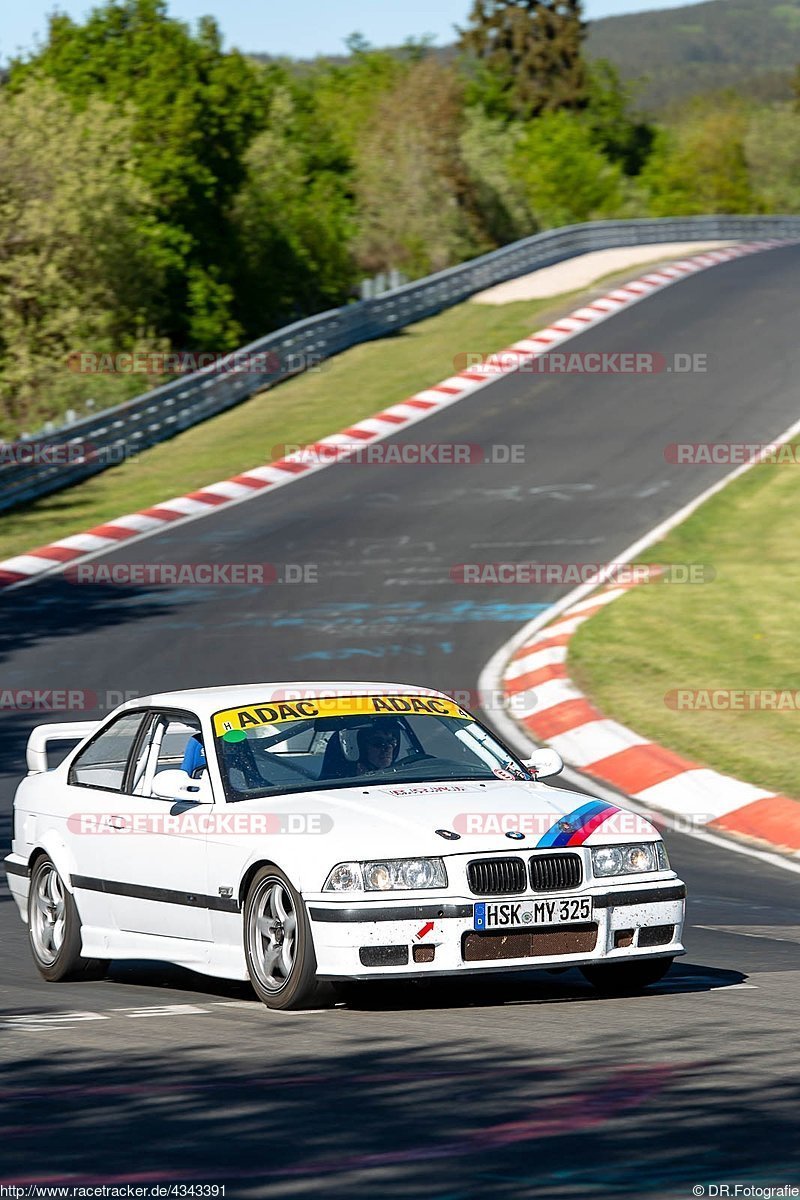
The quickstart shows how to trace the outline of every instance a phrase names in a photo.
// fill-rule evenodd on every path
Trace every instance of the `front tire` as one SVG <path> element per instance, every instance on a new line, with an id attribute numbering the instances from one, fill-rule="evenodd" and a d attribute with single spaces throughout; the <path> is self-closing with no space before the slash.
<path id="1" fill-rule="evenodd" d="M 68 890 L 51 859 L 45 855 L 36 861 L 31 875 L 28 898 L 28 930 L 30 946 L 37 969 L 45 980 L 52 982 L 96 975 L 103 972 L 108 963 L 81 957 L 81 923 L 74 897 Z"/>
<path id="2" fill-rule="evenodd" d="M 316 977 L 316 962 L 309 920 L 302 899 L 285 874 L 277 867 L 265 866 L 256 873 L 249 888 L 244 909 L 244 944 L 247 966 L 252 984 L 261 1001 L 270 1009 L 283 1010 L 300 1009 L 312 1006 L 320 990 Z"/>
<path id="3" fill-rule="evenodd" d="M 642 991 L 649 986 L 658 982 L 666 975 L 673 962 L 671 958 L 603 964 L 579 968 L 589 983 L 600 993 L 607 996 L 634 994 Z"/>

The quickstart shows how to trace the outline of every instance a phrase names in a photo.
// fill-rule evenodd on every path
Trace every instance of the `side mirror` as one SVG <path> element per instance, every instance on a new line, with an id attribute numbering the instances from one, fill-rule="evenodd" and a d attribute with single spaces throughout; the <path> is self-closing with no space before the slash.
<path id="1" fill-rule="evenodd" d="M 564 763 L 558 752 L 551 748 L 541 748 L 534 752 L 524 765 L 534 772 L 538 779 L 544 779 L 559 774 L 563 769 Z"/>
<path id="2" fill-rule="evenodd" d="M 188 773 L 180 769 L 171 769 L 160 772 L 154 777 L 152 787 L 152 794 L 156 797 L 169 800 L 186 801 L 203 804 L 210 804 L 214 802 L 210 784 L 207 777 L 196 780 L 191 778 Z"/>

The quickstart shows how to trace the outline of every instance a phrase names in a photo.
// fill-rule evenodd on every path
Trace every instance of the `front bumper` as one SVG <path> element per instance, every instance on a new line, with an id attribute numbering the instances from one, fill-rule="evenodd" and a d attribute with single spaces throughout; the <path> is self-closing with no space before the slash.
<path id="1" fill-rule="evenodd" d="M 306 899 L 311 925 L 319 977 L 329 979 L 414 978 L 573 966 L 626 960 L 676 956 L 685 952 L 682 943 L 686 887 L 675 877 L 663 882 L 590 890 L 570 894 L 590 897 L 592 904 L 590 919 L 570 925 L 540 926 L 534 932 L 516 927 L 476 934 L 473 917 L 475 897 L 448 897 L 446 901 L 388 901 L 332 902 L 329 895 Z"/>

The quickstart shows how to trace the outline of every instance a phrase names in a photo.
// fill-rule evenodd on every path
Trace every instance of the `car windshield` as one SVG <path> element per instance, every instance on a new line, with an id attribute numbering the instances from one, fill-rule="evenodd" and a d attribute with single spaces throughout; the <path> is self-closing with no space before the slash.
<path id="1" fill-rule="evenodd" d="M 305 700 L 272 701 L 217 713 L 213 719 L 217 755 L 227 798 L 233 801 L 303 790 L 339 787 L 458 780 L 532 779 L 525 767 L 468 713 L 450 700 L 426 696 L 351 696 Z"/>

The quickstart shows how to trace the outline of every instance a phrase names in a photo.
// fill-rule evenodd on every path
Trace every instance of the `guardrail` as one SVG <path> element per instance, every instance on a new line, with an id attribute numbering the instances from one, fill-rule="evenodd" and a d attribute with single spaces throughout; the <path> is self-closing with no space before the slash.
<path id="1" fill-rule="evenodd" d="M 480 290 L 583 253 L 606 248 L 671 241 L 716 240 L 800 239 L 800 217 L 705 216 L 587 223 L 546 231 L 371 299 L 361 301 L 302 320 L 249 344 L 209 369 L 186 375 L 129 401 L 48 433 L 0 448 L 0 512 L 74 484 L 231 407 L 302 370 L 302 363 L 324 360 L 356 344 L 385 335 L 459 303 Z M 264 357 L 264 370 L 253 370 L 253 359 Z"/>

